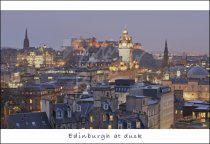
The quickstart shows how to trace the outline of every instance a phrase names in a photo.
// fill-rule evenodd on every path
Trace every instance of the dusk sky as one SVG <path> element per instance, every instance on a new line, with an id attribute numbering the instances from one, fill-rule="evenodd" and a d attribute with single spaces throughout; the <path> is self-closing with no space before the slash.
<path id="1" fill-rule="evenodd" d="M 152 51 L 163 51 L 165 39 L 168 39 L 168 44 L 169 52 L 177 52 L 198 53 L 200 54 L 209 53 L 209 11 L 1 11 L 1 46 L 4 46 L 16 48 L 23 48 L 23 42 L 26 26 L 28 29 L 28 34 L 30 42 L 30 46 L 37 46 L 45 44 L 56 49 L 60 49 L 65 39 L 69 39 L 69 46 L 71 38 L 77 38 L 81 37 L 86 38 L 95 37 L 99 40 L 114 40 L 118 41 L 126 24 L 129 33 L 133 38 L 133 42 L 140 42 L 144 47 L 145 51 L 151 52 Z"/>

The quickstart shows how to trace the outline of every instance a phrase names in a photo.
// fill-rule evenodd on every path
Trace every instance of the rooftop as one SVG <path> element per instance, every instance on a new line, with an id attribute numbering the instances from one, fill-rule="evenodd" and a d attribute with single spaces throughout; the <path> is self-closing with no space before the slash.
<path id="1" fill-rule="evenodd" d="M 50 129 L 51 127 L 46 114 L 45 112 L 30 112 L 28 113 L 17 113 L 10 115 L 9 114 L 8 121 L 8 128 L 11 129 Z"/>

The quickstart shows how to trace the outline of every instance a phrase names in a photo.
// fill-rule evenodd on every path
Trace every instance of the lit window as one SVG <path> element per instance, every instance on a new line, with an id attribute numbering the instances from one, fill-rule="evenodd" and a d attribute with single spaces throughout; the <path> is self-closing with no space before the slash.
<path id="1" fill-rule="evenodd" d="M 140 122 L 136 122 L 136 128 L 140 128 L 141 126 L 140 127 Z"/>
<path id="2" fill-rule="evenodd" d="M 48 79 L 53 79 L 53 77 L 51 76 L 49 76 Z"/>
<path id="3" fill-rule="evenodd" d="M 30 99 L 30 103 L 31 105 L 33 101 L 31 100 L 33 99 Z"/>
<path id="4" fill-rule="evenodd" d="M 113 115 L 110 115 L 109 119 L 110 117 L 110 121 L 113 121 Z"/>
<path id="5" fill-rule="evenodd" d="M 108 129 L 112 129 L 112 125 L 108 125 Z"/>
<path id="6" fill-rule="evenodd" d="M 201 113 L 201 118 L 205 118 L 205 113 Z"/>
<path id="7" fill-rule="evenodd" d="M 93 120 L 93 116 L 90 116 L 90 121 L 92 124 Z"/>
<path id="8" fill-rule="evenodd" d="M 175 113 L 176 114 L 179 112 L 176 110 Z"/>
<path id="9" fill-rule="evenodd" d="M 181 114 L 183 114 L 183 111 L 181 109 Z"/>

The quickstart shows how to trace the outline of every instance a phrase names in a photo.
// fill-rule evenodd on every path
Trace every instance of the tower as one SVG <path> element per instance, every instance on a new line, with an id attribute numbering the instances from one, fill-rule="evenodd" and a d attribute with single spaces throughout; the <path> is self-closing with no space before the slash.
<path id="1" fill-rule="evenodd" d="M 162 64 L 163 68 L 165 67 L 168 67 L 169 65 L 169 61 L 168 50 L 167 41 L 166 39 L 165 44 L 164 54 L 163 61 L 163 66 Z"/>
<path id="2" fill-rule="evenodd" d="M 127 63 L 125 64 L 130 64 L 131 61 L 132 63 L 132 52 L 133 46 L 132 39 L 131 35 L 130 37 L 126 28 L 123 32 L 121 37 L 119 41 L 119 55 L 121 58 L 122 62 Z"/>
<path id="3" fill-rule="evenodd" d="M 27 28 L 26 28 L 24 41 L 23 46 L 23 48 L 29 48 L 29 41 L 27 33 Z"/>

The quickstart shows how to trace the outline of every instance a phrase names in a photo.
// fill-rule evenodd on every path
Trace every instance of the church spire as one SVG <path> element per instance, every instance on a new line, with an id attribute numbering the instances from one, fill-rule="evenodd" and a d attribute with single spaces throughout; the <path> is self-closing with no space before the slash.
<path id="1" fill-rule="evenodd" d="M 27 27 L 26 29 L 25 34 L 25 39 L 28 39 L 27 31 Z"/>
<path id="2" fill-rule="evenodd" d="M 168 52 L 169 54 L 168 49 L 167 40 L 165 40 L 165 47 L 164 51 L 163 64 L 163 68 L 166 67 L 170 66 L 169 65 L 169 59 Z"/>
<path id="3" fill-rule="evenodd" d="M 29 41 L 28 37 L 27 28 L 26 28 L 24 41 L 23 46 L 23 48 L 29 48 Z"/>
<path id="4" fill-rule="evenodd" d="M 168 52 L 167 40 L 165 40 L 165 48 L 164 53 L 167 52 Z"/>

